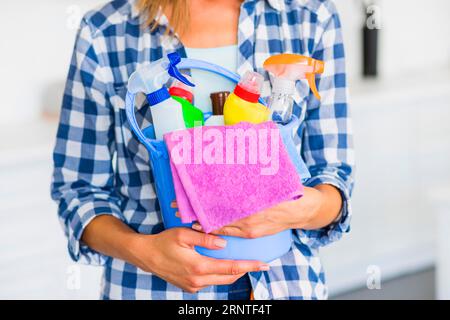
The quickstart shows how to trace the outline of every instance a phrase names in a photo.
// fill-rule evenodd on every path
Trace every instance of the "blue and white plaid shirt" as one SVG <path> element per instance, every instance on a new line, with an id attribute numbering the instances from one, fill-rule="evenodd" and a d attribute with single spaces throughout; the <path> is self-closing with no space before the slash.
<path id="1" fill-rule="evenodd" d="M 99 254 L 80 242 L 81 235 L 91 220 L 100 215 L 111 215 L 123 221 L 136 231 L 145 234 L 159 233 L 163 227 L 149 169 L 149 155 L 130 130 L 125 114 L 125 97 L 127 80 L 132 72 L 144 62 L 153 61 L 174 50 L 185 56 L 184 46 L 176 37 L 166 36 L 167 20 L 163 17 L 158 28 L 153 31 L 142 28 L 142 20 L 132 1 L 119 0 L 108 3 L 98 10 L 89 12 L 83 19 L 77 36 L 62 105 L 61 115 L 54 154 L 54 171 L 51 196 L 59 203 L 59 216 L 67 236 L 70 255 L 74 260 L 104 266 L 102 297 L 114 299 L 227 299 L 228 293 L 223 286 L 211 286 L 195 294 L 187 293 L 154 275 L 147 273 L 124 261 Z M 262 67 L 263 61 L 271 55 L 287 52 L 302 54 L 326 61 L 326 70 L 316 81 L 323 100 L 316 100 L 305 83 L 299 82 L 297 86 L 295 113 L 304 121 L 297 133 L 298 148 L 312 175 L 306 185 L 331 184 L 339 189 L 345 202 L 339 221 L 323 229 L 311 231 L 295 230 L 293 250 L 271 263 L 271 271 L 250 273 L 255 299 L 323 299 L 327 297 L 324 273 L 318 253 L 318 248 L 338 239 L 349 230 L 350 214 L 349 200 L 352 187 L 353 150 L 348 107 L 344 53 L 340 21 L 333 2 L 325 0 L 247 0 L 242 3 L 239 20 L 238 43 L 238 73 L 242 75 L 247 69 L 256 70 L 265 76 L 263 96 L 271 95 L 269 77 Z M 137 112 L 138 122 L 145 126 L 148 108 L 142 107 Z"/>

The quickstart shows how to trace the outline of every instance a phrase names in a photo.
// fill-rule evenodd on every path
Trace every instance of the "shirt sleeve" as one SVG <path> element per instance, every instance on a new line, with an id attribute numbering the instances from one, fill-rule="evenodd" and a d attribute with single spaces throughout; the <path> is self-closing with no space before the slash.
<path id="1" fill-rule="evenodd" d="M 96 217 L 100 215 L 110 215 L 123 220 L 118 197 L 114 195 L 114 180 L 112 160 L 115 151 L 113 110 L 108 101 L 107 84 L 99 53 L 101 46 L 93 36 L 93 30 L 84 18 L 77 35 L 75 45 L 65 89 L 53 157 L 54 167 L 51 188 L 51 195 L 58 205 L 58 215 L 68 240 L 68 248 L 70 255 L 73 260 L 91 264 L 104 264 L 109 258 L 91 249 L 80 241 L 83 232 L 88 224 Z"/>
<path id="2" fill-rule="evenodd" d="M 326 245 L 341 238 L 344 233 L 350 230 L 351 209 L 350 198 L 353 185 L 353 172 L 354 160 L 351 121 L 349 117 L 344 50 L 340 20 L 336 12 L 326 23 L 323 33 L 313 53 L 313 58 L 325 61 L 325 68 L 324 73 L 316 78 L 317 86 L 321 96 L 321 101 L 317 100 L 311 93 L 307 101 L 304 132 L 302 139 L 302 155 L 311 173 L 311 178 L 304 184 L 311 187 L 321 184 L 327 184 L 335 186 L 340 192 L 343 202 L 343 207 L 337 220 L 329 226 L 318 230 L 295 230 L 298 236 L 297 240 L 311 247 L 318 247 Z"/>

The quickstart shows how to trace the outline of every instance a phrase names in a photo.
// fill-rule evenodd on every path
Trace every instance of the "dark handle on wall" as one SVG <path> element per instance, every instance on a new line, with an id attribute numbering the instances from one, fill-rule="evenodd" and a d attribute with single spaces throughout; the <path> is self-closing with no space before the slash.
<path id="1" fill-rule="evenodd" d="M 378 75 L 378 46 L 379 30 L 376 28 L 369 29 L 367 26 L 364 26 L 363 31 L 363 75 L 366 77 L 374 77 Z"/>

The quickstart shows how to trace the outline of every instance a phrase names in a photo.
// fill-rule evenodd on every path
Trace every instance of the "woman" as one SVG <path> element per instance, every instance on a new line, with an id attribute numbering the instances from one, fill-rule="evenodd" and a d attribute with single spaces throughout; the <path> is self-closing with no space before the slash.
<path id="1" fill-rule="evenodd" d="M 252 293 L 255 299 L 325 299 L 327 294 L 323 270 L 318 257 L 318 248 L 340 238 L 349 228 L 350 210 L 349 201 L 352 185 L 352 145 L 347 105 L 344 55 L 339 18 L 331 1 L 307 0 L 288 1 L 274 0 L 194 0 L 144 0 L 140 1 L 114 1 L 83 17 L 77 38 L 65 92 L 54 154 L 54 173 L 51 196 L 59 203 L 59 215 L 68 238 L 70 255 L 75 260 L 104 266 L 102 297 L 108 299 L 248 299 Z M 242 74 L 247 70 L 256 70 L 266 77 L 265 87 L 270 89 L 269 77 L 262 68 L 263 61 L 272 54 L 291 52 L 310 56 L 326 62 L 326 72 L 316 81 L 323 100 L 317 101 L 304 83 L 299 83 L 295 112 L 303 121 L 297 132 L 299 147 L 312 175 L 306 184 L 305 195 L 300 200 L 286 202 L 225 227 L 215 233 L 244 237 L 258 237 L 289 229 L 293 229 L 294 243 L 291 251 L 269 264 L 256 261 L 225 261 L 205 257 L 195 253 L 194 246 L 202 246 L 213 249 L 223 248 L 227 243 L 216 235 L 202 233 L 198 227 L 163 230 L 151 176 L 148 172 L 148 154 L 131 132 L 124 114 L 126 85 L 129 75 L 141 64 L 158 59 L 175 50 L 183 56 L 222 57 L 217 62 Z M 144 107 L 138 110 L 138 122 L 146 122 L 148 109 Z M 202 75 L 197 75 L 197 87 L 206 82 Z"/>

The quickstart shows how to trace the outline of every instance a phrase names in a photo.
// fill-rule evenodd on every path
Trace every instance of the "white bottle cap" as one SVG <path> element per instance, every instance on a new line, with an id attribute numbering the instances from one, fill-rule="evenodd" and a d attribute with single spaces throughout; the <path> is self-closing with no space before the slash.
<path id="1" fill-rule="evenodd" d="M 272 89 L 273 92 L 283 94 L 287 94 L 291 95 L 295 93 L 295 81 L 279 77 L 276 77 L 273 82 Z"/>
<path id="2" fill-rule="evenodd" d="M 244 75 L 240 80 L 239 82 L 239 86 L 252 93 L 256 94 L 260 94 L 262 85 L 264 81 L 264 79 L 262 75 L 254 71 L 247 71 Z"/>

